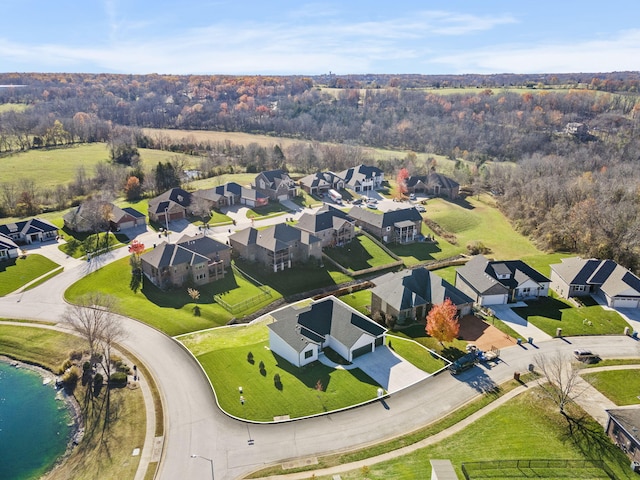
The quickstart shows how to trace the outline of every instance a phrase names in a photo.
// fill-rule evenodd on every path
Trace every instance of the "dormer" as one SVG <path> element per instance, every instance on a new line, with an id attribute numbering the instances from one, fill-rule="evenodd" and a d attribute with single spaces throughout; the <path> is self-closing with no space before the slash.
<path id="1" fill-rule="evenodd" d="M 510 269 L 508 268 L 506 264 L 502 263 L 496 263 L 492 265 L 497 279 L 500 280 L 507 280 L 511 278 L 512 277 L 512 273 Z"/>

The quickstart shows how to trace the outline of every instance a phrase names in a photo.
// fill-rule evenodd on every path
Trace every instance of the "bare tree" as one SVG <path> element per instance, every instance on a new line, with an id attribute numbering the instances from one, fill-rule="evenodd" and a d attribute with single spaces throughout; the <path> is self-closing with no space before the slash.
<path id="1" fill-rule="evenodd" d="M 567 405 L 585 391 L 581 384 L 579 374 L 579 367 L 574 363 L 564 354 L 558 352 L 552 355 L 537 355 L 534 359 L 536 367 L 541 371 L 542 377 L 539 386 L 546 396 L 559 408 L 559 412 L 569 421 L 569 417 L 565 409 Z"/>

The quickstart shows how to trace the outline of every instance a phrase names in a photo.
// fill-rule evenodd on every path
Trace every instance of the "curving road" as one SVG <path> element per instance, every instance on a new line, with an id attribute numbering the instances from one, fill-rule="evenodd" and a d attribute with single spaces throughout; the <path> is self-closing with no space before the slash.
<path id="1" fill-rule="evenodd" d="M 287 459 L 304 458 L 364 445 L 407 432 L 438 418 L 487 389 L 512 377 L 515 371 L 525 371 L 535 355 L 584 348 L 592 349 L 604 357 L 640 357 L 640 343 L 626 336 L 586 337 L 547 340 L 537 345 L 515 346 L 502 351 L 502 362 L 492 368 L 476 367 L 456 377 L 444 373 L 387 398 L 353 410 L 277 425 L 250 424 L 229 418 L 218 409 L 208 382 L 196 362 L 177 342 L 151 327 L 131 319 L 126 319 L 125 325 L 129 335 L 123 345 L 135 354 L 151 371 L 162 393 L 165 417 L 164 449 L 157 479 L 170 480 L 178 478 L 211 479 L 211 464 L 203 458 L 191 458 L 192 453 L 213 460 L 216 480 L 236 478 L 265 465 Z M 65 289 L 76 280 L 106 263 L 128 255 L 125 248 L 90 262 L 68 262 L 63 273 L 32 290 L 0 298 L 0 317 L 59 321 L 66 307 L 62 296 Z"/>

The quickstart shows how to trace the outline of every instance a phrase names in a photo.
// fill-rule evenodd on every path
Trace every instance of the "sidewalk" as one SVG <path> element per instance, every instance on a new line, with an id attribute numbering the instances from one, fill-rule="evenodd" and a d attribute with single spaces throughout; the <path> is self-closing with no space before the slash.
<path id="1" fill-rule="evenodd" d="M 511 309 L 514 307 L 526 307 L 526 303 L 520 302 L 515 304 L 501 305 L 491 305 L 491 309 L 494 311 L 495 316 L 510 326 L 514 330 L 521 335 L 524 341 L 526 342 L 528 338 L 533 338 L 534 342 L 537 342 L 551 339 L 552 337 L 540 329 L 518 315 Z"/>

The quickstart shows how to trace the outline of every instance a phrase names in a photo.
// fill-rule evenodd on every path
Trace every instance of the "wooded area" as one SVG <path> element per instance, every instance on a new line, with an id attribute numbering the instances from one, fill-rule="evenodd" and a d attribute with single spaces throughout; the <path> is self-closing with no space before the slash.
<path id="1" fill-rule="evenodd" d="M 431 165 L 417 161 L 414 152 L 444 155 L 456 161 L 455 179 L 475 192 L 487 189 L 495 195 L 501 208 L 519 230 L 531 236 L 544 248 L 613 259 L 636 271 L 639 266 L 640 221 L 638 217 L 640 142 L 637 133 L 640 111 L 638 71 L 604 74 L 419 76 L 393 75 L 298 77 L 268 77 L 52 74 L 0 74 L 0 84 L 23 85 L 0 89 L 0 104 L 27 104 L 28 108 L 0 112 L 0 154 L 85 142 L 108 142 L 113 163 L 101 165 L 92 178 L 90 172 L 81 172 L 69 182 L 77 187 L 72 193 L 61 185 L 58 192 L 37 192 L 37 185 L 20 181 L 0 186 L 3 203 L 0 215 L 33 214 L 47 201 L 62 208 L 69 199 L 104 187 L 121 192 L 132 175 L 140 181 L 140 194 L 153 193 L 164 181 L 156 170 L 144 172 L 136 161 L 136 148 L 155 148 L 181 153 L 203 155 L 198 170 L 207 177 L 230 171 L 254 172 L 283 167 L 302 174 L 327 169 L 337 171 L 368 160 L 361 147 L 391 148 L 407 152 L 398 158 L 377 163 L 393 179 L 402 167 L 411 174 L 424 173 Z M 145 127 L 246 132 L 308 140 L 285 148 L 254 145 L 245 146 L 197 141 L 190 137 L 178 142 L 162 135 L 146 136 L 140 129 Z M 163 165 L 162 172 L 180 169 L 178 159 L 170 169 Z M 439 93 L 439 87 L 447 87 L 447 94 Z M 451 86 L 461 90 L 451 94 Z"/>

